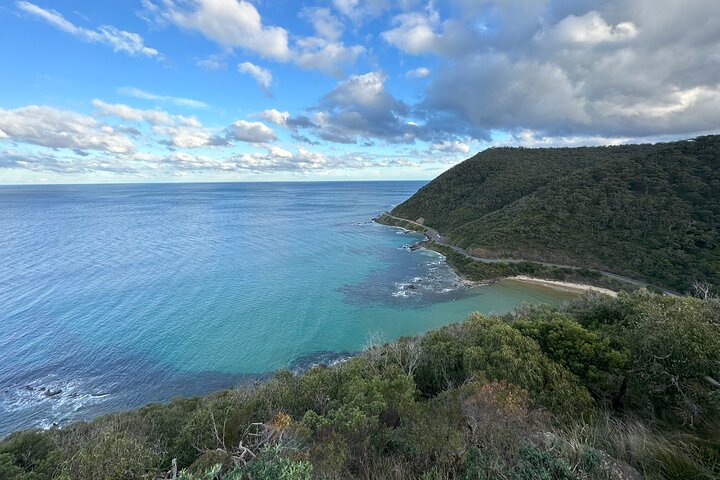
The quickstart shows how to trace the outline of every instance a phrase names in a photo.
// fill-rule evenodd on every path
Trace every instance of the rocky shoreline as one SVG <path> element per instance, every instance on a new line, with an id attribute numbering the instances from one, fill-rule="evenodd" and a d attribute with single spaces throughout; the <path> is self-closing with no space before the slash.
<path id="1" fill-rule="evenodd" d="M 462 271 L 443 253 L 431 245 L 439 245 L 450 248 L 454 251 L 477 262 L 485 262 L 489 264 L 503 264 L 502 259 L 482 259 L 474 257 L 459 247 L 449 244 L 439 232 L 418 222 L 397 217 L 386 212 L 373 219 L 377 223 L 418 233 L 425 235 L 425 239 L 408 247 L 411 252 L 421 248 L 430 249 L 442 255 L 464 284 L 468 286 L 488 285 L 506 280 L 537 284 L 554 289 L 581 293 L 588 292 L 594 292 L 615 297 L 618 292 L 612 289 L 579 282 L 562 281 L 526 275 L 499 275 L 495 277 L 478 280 L 470 278 Z"/>

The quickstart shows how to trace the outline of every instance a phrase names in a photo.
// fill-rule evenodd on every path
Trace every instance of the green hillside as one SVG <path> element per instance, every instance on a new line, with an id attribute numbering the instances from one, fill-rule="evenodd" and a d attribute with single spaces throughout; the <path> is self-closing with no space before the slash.
<path id="1" fill-rule="evenodd" d="M 720 286 L 720 135 L 669 143 L 599 147 L 530 149 L 524 148 L 493 148 L 480 153 L 444 173 L 392 211 L 393 215 L 414 220 L 422 218 L 425 224 L 438 230 L 451 242 L 481 255 L 537 260 L 601 269 L 638 278 L 680 291 L 688 291 L 696 280 Z"/>

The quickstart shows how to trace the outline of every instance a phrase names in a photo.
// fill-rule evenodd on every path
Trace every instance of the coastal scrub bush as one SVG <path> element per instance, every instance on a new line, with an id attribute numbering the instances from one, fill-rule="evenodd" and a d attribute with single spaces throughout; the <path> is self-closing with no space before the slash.
<path id="1" fill-rule="evenodd" d="M 226 480 L 312 480 L 313 476 L 313 465 L 305 460 L 298 460 L 290 458 L 283 454 L 282 450 L 275 448 L 270 448 L 265 451 L 257 458 L 245 466 L 235 470 L 222 478 Z"/>
<path id="2" fill-rule="evenodd" d="M 589 302 L 585 301 L 567 307 L 566 311 L 588 328 L 596 330 L 609 338 L 611 344 L 629 353 L 627 365 L 623 371 L 624 387 L 620 392 L 625 407 L 648 418 L 688 425 L 717 418 L 720 414 L 720 389 L 717 382 L 720 369 L 720 306 L 715 302 L 689 297 L 666 297 L 642 290 L 630 294 L 622 292 L 616 299 L 607 298 Z"/>
<path id="3" fill-rule="evenodd" d="M 528 307 L 523 313 L 522 318 L 510 324 L 524 335 L 536 341 L 545 355 L 566 368 L 576 375 L 587 388 L 598 398 L 619 387 L 621 374 L 625 371 L 629 358 L 628 351 L 620 351 L 611 347 L 609 339 L 600 333 L 588 330 L 570 316 L 548 307 Z"/>
<path id="4" fill-rule="evenodd" d="M 699 420 L 717 418 L 720 413 L 720 390 L 716 381 L 720 370 L 720 318 L 717 309 L 709 303 L 693 298 L 654 299 L 650 294 L 639 294 L 635 296 L 636 307 L 630 310 L 625 322 L 629 327 L 625 336 L 627 347 L 632 353 L 631 371 L 628 375 L 628 399 L 639 408 L 645 406 L 653 410 L 649 414 L 664 420 L 692 425 Z"/>
<path id="5" fill-rule="evenodd" d="M 35 472 L 47 478 L 57 467 L 52 462 L 56 445 L 52 436 L 43 431 L 26 431 L 13 434 L 0 445 L 0 472 L 8 478 L 16 478 L 10 475 L 11 471 L 18 476 L 27 472 Z M 28 474 L 27 478 L 32 478 L 32 474 Z M 4 478 L 1 474 L 0 478 Z"/>
<path id="6" fill-rule="evenodd" d="M 517 461 L 511 471 L 510 478 L 514 480 L 572 480 L 578 478 L 573 473 L 565 459 L 551 455 L 550 453 L 533 445 L 526 445 L 520 449 Z"/>
<path id="7" fill-rule="evenodd" d="M 444 328 L 426 335 L 424 343 L 426 353 L 418 366 L 415 377 L 419 388 L 426 395 L 432 395 L 439 391 L 460 385 L 472 377 L 485 378 L 489 380 L 505 380 L 528 390 L 534 399 L 556 414 L 576 415 L 591 414 L 594 405 L 588 392 L 567 369 L 544 355 L 538 343 L 500 319 L 474 314 L 461 324 Z"/>
<path id="8" fill-rule="evenodd" d="M 159 466 L 159 456 L 145 442 L 132 437 L 121 431 L 104 431 L 95 436 L 92 441 L 87 443 L 63 463 L 61 473 L 57 478 L 61 480 L 87 479 L 108 480 L 143 478 L 153 473 Z"/>

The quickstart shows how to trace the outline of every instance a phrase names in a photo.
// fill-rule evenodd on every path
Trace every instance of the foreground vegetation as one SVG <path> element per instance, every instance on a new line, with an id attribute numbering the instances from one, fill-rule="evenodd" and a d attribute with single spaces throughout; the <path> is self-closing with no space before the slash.
<path id="1" fill-rule="evenodd" d="M 265 382 L 200 398 L 180 399 L 57 429 L 16 433 L 0 443 L 0 479 L 101 479 L 170 478 L 173 458 L 184 480 L 205 479 L 465 479 L 710 478 L 720 477 L 720 304 L 716 300 L 660 296 L 642 290 L 613 297 L 587 297 L 558 309 L 545 306 L 525 307 L 503 317 L 470 316 L 465 322 L 386 345 L 369 347 L 365 352 L 337 367 L 317 367 L 300 376 L 284 371 Z"/>
<path id="2" fill-rule="evenodd" d="M 486 150 L 445 172 L 391 212 L 395 216 L 414 220 L 422 218 L 425 224 L 440 231 L 450 242 L 482 257 L 499 256 L 595 268 L 645 280 L 653 284 L 683 292 L 690 291 L 695 282 L 705 283 L 717 289 L 720 283 L 720 135 L 699 137 L 693 140 L 651 145 L 631 145 L 600 147 L 526 149 L 522 148 L 497 148 Z"/>

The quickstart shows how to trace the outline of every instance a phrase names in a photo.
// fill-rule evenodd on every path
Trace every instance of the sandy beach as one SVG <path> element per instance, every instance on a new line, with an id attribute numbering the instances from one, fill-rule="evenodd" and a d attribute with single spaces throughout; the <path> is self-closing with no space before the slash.
<path id="1" fill-rule="evenodd" d="M 521 276 L 508 277 L 506 280 L 511 280 L 529 283 L 541 284 L 542 285 L 566 291 L 583 293 L 584 292 L 593 291 L 614 297 L 617 296 L 617 292 L 604 288 L 590 285 L 559 281 L 548 280 L 530 277 L 521 275 Z"/>

